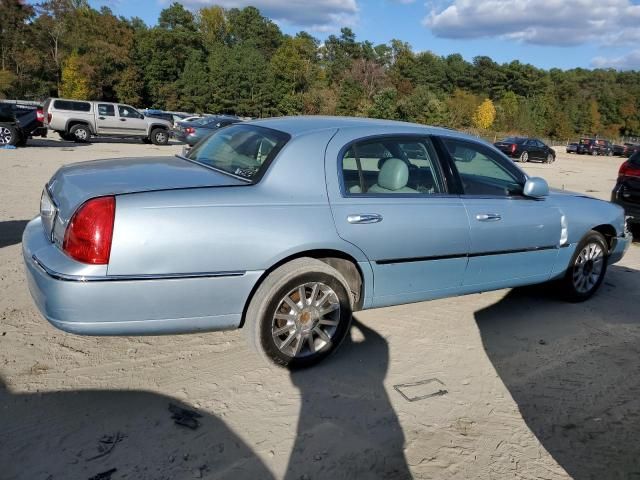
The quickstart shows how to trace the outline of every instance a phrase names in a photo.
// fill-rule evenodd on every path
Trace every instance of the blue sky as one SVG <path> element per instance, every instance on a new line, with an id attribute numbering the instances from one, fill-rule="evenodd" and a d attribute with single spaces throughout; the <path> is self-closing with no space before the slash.
<path id="1" fill-rule="evenodd" d="M 254 5 L 278 23 L 284 32 L 291 33 L 304 29 L 321 39 L 345 26 L 352 28 L 360 40 L 370 40 L 375 43 L 384 43 L 394 38 L 409 42 L 416 51 L 429 50 L 440 55 L 460 53 L 469 60 L 478 55 L 488 55 L 500 63 L 515 60 L 545 68 L 608 67 L 640 70 L 640 0 L 182 0 L 183 4 L 193 10 L 205 5 L 218 4 L 228 8 Z M 95 8 L 106 4 L 117 14 L 128 17 L 138 16 L 150 25 L 154 25 L 161 10 L 170 4 L 168 0 L 89 0 Z"/>

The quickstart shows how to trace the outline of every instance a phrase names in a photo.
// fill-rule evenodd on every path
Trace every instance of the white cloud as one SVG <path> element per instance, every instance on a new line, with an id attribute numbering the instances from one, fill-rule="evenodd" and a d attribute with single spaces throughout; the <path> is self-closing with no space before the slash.
<path id="1" fill-rule="evenodd" d="M 431 11 L 423 20 L 423 24 L 431 29 L 436 36 L 447 38 L 468 38 L 499 37 L 533 44 L 565 46 L 593 43 L 604 46 L 632 45 L 640 39 L 638 28 L 640 21 L 640 5 L 636 5 L 630 0 L 454 0 L 444 4 L 440 1 L 427 3 Z"/>
<path id="2" fill-rule="evenodd" d="M 616 57 L 610 58 L 600 56 L 593 59 L 591 63 L 595 68 L 614 68 L 620 70 L 640 70 L 640 49 L 635 49 L 624 55 Z"/>
<path id="3" fill-rule="evenodd" d="M 249 6 L 253 6 L 259 9 L 261 13 L 279 23 L 288 24 L 316 31 L 328 31 L 337 30 L 344 26 L 351 26 L 357 21 L 358 8 L 356 0 L 183 0 L 180 2 L 189 8 L 199 8 L 212 5 L 219 5 L 225 8 L 243 8 Z"/>

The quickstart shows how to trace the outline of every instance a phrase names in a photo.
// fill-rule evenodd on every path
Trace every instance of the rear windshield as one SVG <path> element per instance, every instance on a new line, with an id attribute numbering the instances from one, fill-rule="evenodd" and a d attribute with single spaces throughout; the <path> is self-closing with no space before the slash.
<path id="1" fill-rule="evenodd" d="M 508 137 L 501 141 L 504 143 L 520 143 L 524 140 L 523 138 L 515 137 Z"/>
<path id="2" fill-rule="evenodd" d="M 288 134 L 267 128 L 250 125 L 235 124 L 226 128 L 218 130 L 212 135 L 207 137 L 195 146 L 188 154 L 187 158 L 198 163 L 253 182 L 257 182 L 266 170 L 269 164 L 290 138 Z"/>
<path id="3" fill-rule="evenodd" d="M 54 100 L 54 108 L 61 110 L 65 110 L 85 112 L 89 112 L 91 109 L 91 104 L 86 102 L 79 102 L 63 100 Z"/>

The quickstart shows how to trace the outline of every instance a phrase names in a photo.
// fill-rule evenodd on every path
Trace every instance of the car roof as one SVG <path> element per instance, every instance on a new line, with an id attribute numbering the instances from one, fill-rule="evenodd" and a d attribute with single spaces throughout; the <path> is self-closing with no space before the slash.
<path id="1" fill-rule="evenodd" d="M 290 117 L 277 117 L 265 119 L 252 120 L 247 123 L 274 129 L 284 132 L 294 137 L 329 129 L 340 129 L 370 127 L 380 128 L 389 127 L 390 132 L 412 132 L 426 134 L 437 134 L 467 138 L 477 140 L 477 138 L 458 132 L 449 129 L 399 121 L 353 117 L 323 116 L 292 116 Z"/>

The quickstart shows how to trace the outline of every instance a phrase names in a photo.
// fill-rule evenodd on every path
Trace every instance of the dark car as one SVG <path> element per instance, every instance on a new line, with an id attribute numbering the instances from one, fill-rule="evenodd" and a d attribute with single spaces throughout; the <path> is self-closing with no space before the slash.
<path id="1" fill-rule="evenodd" d="M 192 147 L 202 139 L 218 129 L 242 121 L 238 118 L 229 116 L 209 116 L 192 122 L 188 125 L 184 126 L 182 130 L 178 131 L 175 131 L 175 136 L 178 140 L 183 141 Z"/>
<path id="2" fill-rule="evenodd" d="M 623 153 L 623 156 L 628 158 L 630 157 L 637 152 L 640 151 L 640 145 L 632 144 L 625 144 L 627 147 Z"/>
<path id="3" fill-rule="evenodd" d="M 566 153 L 577 153 L 578 143 L 576 142 L 571 142 L 573 143 L 568 143 L 566 147 Z"/>
<path id="4" fill-rule="evenodd" d="M 596 156 L 601 155 L 611 156 L 613 153 L 613 145 L 609 141 L 600 139 L 590 138 L 585 137 L 580 140 L 577 151 L 578 154 L 584 154 Z"/>
<path id="5" fill-rule="evenodd" d="M 497 148 L 508 156 L 521 162 L 536 161 L 540 161 L 546 163 L 551 163 L 555 161 L 556 155 L 556 151 L 537 139 L 524 137 L 508 137 L 503 140 L 494 144 Z"/>
<path id="6" fill-rule="evenodd" d="M 640 224 L 640 151 L 637 151 L 626 161 L 620 167 L 616 184 L 612 192 L 612 202 L 616 203 L 623 207 L 626 215 L 630 217 L 628 221 L 636 225 Z"/>
<path id="7" fill-rule="evenodd" d="M 0 145 L 25 146 L 29 137 L 38 136 L 46 137 L 47 133 L 47 129 L 43 126 L 43 119 L 44 119 L 42 107 L 31 103 L 15 101 L 0 101 Z"/>

